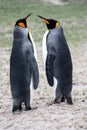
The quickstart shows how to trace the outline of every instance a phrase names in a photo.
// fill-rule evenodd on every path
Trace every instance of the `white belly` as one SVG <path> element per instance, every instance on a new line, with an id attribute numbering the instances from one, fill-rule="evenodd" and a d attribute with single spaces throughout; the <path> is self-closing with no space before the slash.
<path id="1" fill-rule="evenodd" d="M 33 96 L 34 95 L 33 90 L 33 78 L 31 77 L 30 90 L 30 106 L 32 104 Z M 34 41 L 30 32 L 29 30 L 29 32 L 30 38 L 32 42 L 34 51 L 34 55 L 37 62 L 37 56 L 36 47 Z"/>
<path id="2" fill-rule="evenodd" d="M 46 38 L 49 32 L 49 30 L 47 30 L 44 35 L 43 37 L 42 46 L 42 54 L 43 56 L 44 68 L 45 66 L 47 55 L 47 51 Z M 54 98 L 56 97 L 56 90 L 58 82 L 56 78 L 54 76 L 54 87 L 53 85 Z"/>
<path id="3" fill-rule="evenodd" d="M 32 42 L 34 51 L 34 55 L 37 62 L 37 56 L 36 47 L 34 41 L 30 32 L 29 30 L 29 32 L 30 38 Z"/>
<path id="4" fill-rule="evenodd" d="M 32 80 L 31 78 L 30 89 L 30 107 L 32 103 L 32 89 L 34 88 L 32 86 L 33 82 L 32 84 Z"/>
<path id="5" fill-rule="evenodd" d="M 56 90 L 58 82 L 56 78 L 54 76 L 54 84 L 53 88 L 54 96 L 54 100 L 56 97 Z"/>
<path id="6" fill-rule="evenodd" d="M 44 35 L 43 37 L 42 44 L 42 53 L 44 65 L 45 68 L 45 66 L 47 55 L 47 47 L 46 42 L 46 38 L 49 32 L 49 30 L 47 30 Z"/>

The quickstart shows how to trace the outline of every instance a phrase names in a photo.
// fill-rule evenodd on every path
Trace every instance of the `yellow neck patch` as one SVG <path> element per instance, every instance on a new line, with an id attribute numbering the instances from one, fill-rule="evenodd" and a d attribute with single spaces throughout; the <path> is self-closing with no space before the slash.
<path id="1" fill-rule="evenodd" d="M 25 28 L 25 24 L 21 22 L 17 24 L 19 25 L 19 26 L 23 28 Z"/>
<path id="2" fill-rule="evenodd" d="M 58 22 L 56 22 L 56 27 L 59 27 L 60 25 L 60 23 Z"/>

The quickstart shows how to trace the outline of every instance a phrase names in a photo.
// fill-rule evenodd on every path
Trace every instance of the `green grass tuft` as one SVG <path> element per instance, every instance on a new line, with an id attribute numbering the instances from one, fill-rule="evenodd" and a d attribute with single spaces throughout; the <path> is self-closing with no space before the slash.
<path id="1" fill-rule="evenodd" d="M 61 24 L 64 29 L 64 32 L 68 41 L 68 43 L 74 46 L 78 46 L 80 44 L 84 44 L 86 41 L 87 33 L 86 35 L 87 25 L 87 2 L 83 1 L 79 2 L 71 2 L 69 0 L 69 4 L 65 4 L 60 6 L 58 5 L 54 5 L 47 3 L 43 1 L 43 2 L 39 0 L 4 0 L 0 0 L 0 47 L 10 47 L 12 46 L 13 28 L 13 23 L 17 21 L 16 20 L 21 18 L 25 16 L 29 13 L 32 13 L 31 17 L 28 20 L 28 26 L 33 36 L 34 40 L 37 44 L 41 44 L 43 35 L 46 29 L 46 27 L 44 23 L 36 16 L 38 14 L 48 18 L 52 18 L 60 21 Z"/>

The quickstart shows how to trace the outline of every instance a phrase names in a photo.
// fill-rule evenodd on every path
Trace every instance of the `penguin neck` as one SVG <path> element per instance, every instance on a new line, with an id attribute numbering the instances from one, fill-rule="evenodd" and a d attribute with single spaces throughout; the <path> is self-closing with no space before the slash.
<path id="1" fill-rule="evenodd" d="M 13 35 L 14 39 L 18 39 L 16 40 L 21 39 L 23 40 L 24 38 L 24 40 L 28 38 L 28 28 L 22 28 L 18 26 L 15 26 Z"/>
<path id="2" fill-rule="evenodd" d="M 49 31 L 58 29 L 60 26 L 59 24 L 59 26 L 51 29 L 48 29 L 46 30 L 50 30 Z"/>

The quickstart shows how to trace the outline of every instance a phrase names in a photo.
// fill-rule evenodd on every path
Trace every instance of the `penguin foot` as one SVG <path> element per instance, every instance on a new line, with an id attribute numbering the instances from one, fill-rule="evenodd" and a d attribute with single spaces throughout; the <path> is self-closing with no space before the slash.
<path id="1" fill-rule="evenodd" d="M 25 112 L 26 111 L 33 109 L 29 106 L 30 107 L 26 106 L 25 108 Z"/>
<path id="2" fill-rule="evenodd" d="M 13 106 L 12 113 L 13 111 L 13 113 L 17 111 L 17 110 L 21 111 L 22 109 L 21 104 L 20 106 L 14 105 Z"/>
<path id="3" fill-rule="evenodd" d="M 68 104 L 73 105 L 73 102 L 71 97 L 67 97 L 67 102 Z"/>
<path id="4" fill-rule="evenodd" d="M 65 97 L 63 95 L 61 98 L 61 102 L 65 102 Z"/>
<path id="5" fill-rule="evenodd" d="M 59 103 L 60 103 L 60 100 L 56 99 L 54 100 L 54 104 Z"/>

